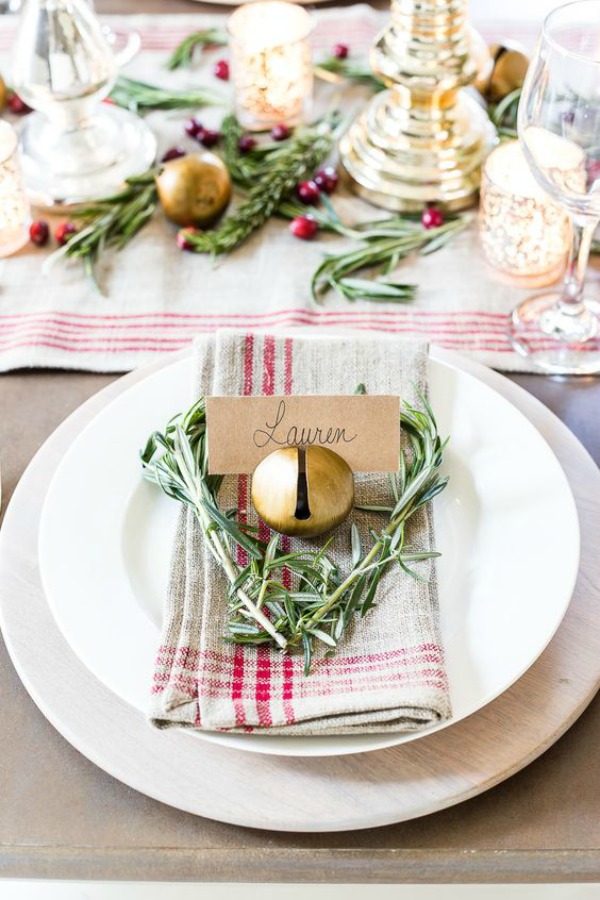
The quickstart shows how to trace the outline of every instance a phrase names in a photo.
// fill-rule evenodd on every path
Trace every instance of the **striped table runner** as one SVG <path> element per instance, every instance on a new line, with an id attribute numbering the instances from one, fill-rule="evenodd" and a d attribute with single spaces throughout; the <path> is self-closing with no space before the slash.
<path id="1" fill-rule="evenodd" d="M 333 333 L 344 329 L 375 330 L 421 339 L 473 355 L 485 363 L 506 370 L 527 370 L 526 364 L 512 352 L 505 335 L 506 314 L 527 292 L 504 283 L 482 260 L 475 224 L 437 254 L 401 264 L 401 278 L 419 283 L 418 299 L 404 306 L 347 302 L 329 293 L 318 307 L 309 298 L 309 280 L 324 251 L 339 249 L 346 241 L 335 236 L 323 236 L 309 244 L 293 239 L 284 223 L 272 222 L 217 267 L 205 258 L 179 252 L 174 241 L 176 229 L 159 216 L 122 253 L 106 255 L 97 273 L 107 292 L 106 298 L 94 293 L 78 263 L 59 264 L 47 275 L 40 270 L 47 251 L 28 246 L 11 258 L 0 260 L 0 372 L 29 365 L 98 371 L 125 371 L 190 344 L 195 335 L 226 327 L 253 329 L 326 328 Z M 171 73 L 163 67 L 167 53 L 191 30 L 224 25 L 225 17 L 204 14 L 191 16 L 155 16 L 111 17 L 106 20 L 115 29 L 138 29 L 142 38 L 142 53 L 126 68 L 129 75 L 177 88 L 204 83 L 227 90 L 211 76 L 211 62 L 226 51 L 206 54 L 194 69 Z M 315 12 L 314 50 L 318 59 L 337 41 L 349 42 L 354 57 L 364 56 L 388 14 L 361 5 Z M 159 153 L 175 143 L 195 147 L 183 131 L 184 113 L 155 113 L 147 117 L 159 137 Z M 340 102 L 346 113 L 359 108 L 367 95 L 362 88 L 345 91 L 341 99 L 337 87 L 319 85 L 319 104 Z M 488 22 L 482 30 L 486 39 L 509 35 L 531 45 L 536 27 Z M 372 208 L 340 191 L 334 202 L 347 221 L 372 216 Z M 6 72 L 15 23 L 6 17 L 0 20 L 0 71 Z M 202 119 L 215 127 L 223 114 L 219 109 L 202 112 Z"/>

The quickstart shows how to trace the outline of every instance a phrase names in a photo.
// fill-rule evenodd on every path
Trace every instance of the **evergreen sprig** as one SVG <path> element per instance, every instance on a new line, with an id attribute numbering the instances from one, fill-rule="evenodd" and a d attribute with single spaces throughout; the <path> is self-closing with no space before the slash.
<path id="1" fill-rule="evenodd" d="M 411 565 L 440 555 L 435 551 L 419 551 L 406 544 L 406 522 L 445 488 L 448 479 L 439 474 L 446 442 L 440 438 L 433 412 L 424 397 L 421 410 L 404 403 L 400 423 L 409 439 L 409 448 L 401 451 L 398 472 L 390 475 L 391 499 L 389 507 L 361 505 L 360 509 L 372 513 L 376 520 L 385 515 L 386 523 L 370 529 L 371 546 L 365 551 L 355 524 L 351 529 L 352 566 L 348 572 L 341 572 L 327 552 L 329 541 L 319 548 L 285 552 L 280 549 L 280 536 L 276 534 L 266 543 L 258 539 L 254 528 L 238 520 L 237 511 L 223 512 L 217 500 L 223 477 L 208 474 L 205 400 L 201 397 L 185 415 L 176 416 L 163 431 L 152 433 L 140 455 L 145 476 L 170 497 L 192 508 L 212 555 L 227 577 L 229 614 L 226 640 L 238 644 L 270 644 L 287 652 L 301 651 L 304 656 L 304 672 L 308 675 L 315 647 L 320 645 L 333 652 L 352 623 L 366 615 L 375 604 L 380 580 L 392 565 L 397 563 L 407 576 L 422 579 Z M 282 569 L 292 573 L 292 587 L 283 585 Z M 236 548 L 246 551 L 248 564 L 238 562 Z M 366 393 L 362 384 L 356 392 Z"/>
<path id="2" fill-rule="evenodd" d="M 415 285 L 397 283 L 387 277 L 409 253 L 414 252 L 425 255 L 435 252 L 447 244 L 457 232 L 463 230 L 471 219 L 467 215 L 459 219 L 452 220 L 437 228 L 424 229 L 420 223 L 399 217 L 388 220 L 356 234 L 360 242 L 353 247 L 340 252 L 327 254 L 313 274 L 311 281 L 311 295 L 318 304 L 327 290 L 332 289 L 347 300 L 372 300 L 380 302 L 405 302 L 413 298 L 416 289 Z M 357 279 L 353 273 L 375 267 L 381 267 L 381 276 L 376 280 Z"/>
<path id="3" fill-rule="evenodd" d="M 159 203 L 155 178 L 160 169 L 154 168 L 139 176 L 127 179 L 125 188 L 121 191 L 73 213 L 73 217 L 81 219 L 82 227 L 72 235 L 66 244 L 47 258 L 44 268 L 48 269 L 60 258 L 82 259 L 86 273 L 100 294 L 102 291 L 95 277 L 94 264 L 99 256 L 106 248 L 111 247 L 120 250 L 136 235 L 153 216 Z"/>
<path id="4" fill-rule="evenodd" d="M 283 148 L 287 148 L 293 137 L 280 142 L 270 141 L 262 141 L 253 148 L 245 152 L 240 151 L 239 141 L 245 133 L 237 118 L 234 114 L 229 114 L 223 119 L 220 129 L 222 137 L 223 159 L 234 183 L 241 188 L 247 189 L 256 181 L 257 177 L 263 176 L 273 154 L 280 154 Z"/>
<path id="5" fill-rule="evenodd" d="M 418 287 L 414 284 L 398 282 L 388 277 L 404 257 L 415 251 L 423 255 L 431 254 L 444 246 L 472 220 L 468 215 L 452 218 L 439 228 L 423 229 L 420 214 L 409 214 L 388 217 L 349 227 L 343 223 L 329 199 L 323 194 L 321 200 L 322 207 L 312 207 L 309 214 L 316 220 L 322 230 L 334 232 L 354 241 L 353 247 L 337 253 L 327 253 L 313 274 L 311 281 L 311 293 L 315 302 L 320 303 L 325 292 L 331 288 L 348 301 L 405 302 L 412 300 Z M 288 218 L 306 214 L 306 207 L 294 200 L 288 200 L 279 206 L 278 213 Z M 381 274 L 374 280 L 355 277 L 357 272 L 379 266 Z"/>
<path id="6" fill-rule="evenodd" d="M 118 78 L 109 98 L 117 105 L 137 113 L 149 112 L 155 110 L 176 110 L 191 109 L 212 105 L 223 105 L 227 102 L 224 97 L 216 92 L 206 88 L 191 90 L 176 90 L 163 88 L 121 75 Z"/>
<path id="7" fill-rule="evenodd" d="M 192 33 L 185 38 L 177 46 L 168 59 L 166 65 L 167 69 L 174 70 L 184 67 L 189 67 L 193 62 L 196 53 L 210 47 L 223 46 L 227 44 L 228 40 L 226 32 L 220 29 L 212 28 Z"/>
<path id="8" fill-rule="evenodd" d="M 292 138 L 269 152 L 266 160 L 257 165 L 245 198 L 236 211 L 226 217 L 219 227 L 213 231 L 197 233 L 186 233 L 186 240 L 195 252 L 206 253 L 216 256 L 230 252 L 244 242 L 255 231 L 264 225 L 268 218 L 274 214 L 281 202 L 291 194 L 297 184 L 313 173 L 333 148 L 338 117 L 334 115 L 311 126 L 296 131 Z M 245 178 L 241 169 L 240 179 Z"/>

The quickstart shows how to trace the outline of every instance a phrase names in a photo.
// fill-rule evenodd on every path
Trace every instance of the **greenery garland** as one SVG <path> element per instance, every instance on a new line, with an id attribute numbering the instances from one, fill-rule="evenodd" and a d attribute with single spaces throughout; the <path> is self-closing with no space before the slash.
<path id="1" fill-rule="evenodd" d="M 273 215 L 291 218 L 307 214 L 316 220 L 320 228 L 353 239 L 353 246 L 338 253 L 328 253 L 311 277 L 311 297 L 319 304 L 329 288 L 348 301 L 405 302 L 412 300 L 417 286 L 389 278 L 399 261 L 412 252 L 427 254 L 441 248 L 472 219 L 468 216 L 450 218 L 439 228 L 424 229 L 414 215 L 394 216 L 356 226 L 343 223 L 326 195 L 321 195 L 322 208 L 302 206 L 292 196 L 295 185 L 312 174 L 331 149 L 338 124 L 337 116 L 296 131 L 291 138 L 281 142 L 265 141 L 242 153 L 239 143 L 244 132 L 234 115 L 228 114 L 221 124 L 223 156 L 235 185 L 247 194 L 240 206 L 213 231 L 185 233 L 185 245 L 196 252 L 219 256 L 236 248 Z M 128 179 L 123 190 L 75 213 L 84 225 L 65 246 L 50 256 L 46 268 L 62 257 L 82 258 L 88 276 L 99 291 L 94 274 L 94 263 L 106 247 L 121 248 L 150 221 L 159 204 L 155 181 L 160 165 L 139 177 Z M 211 90 L 172 91 L 120 75 L 110 98 L 113 102 L 139 112 L 155 109 L 183 109 L 224 103 L 224 98 Z M 384 86 L 363 63 L 331 56 L 316 65 L 315 74 L 328 80 L 353 82 L 378 90 Z M 188 34 L 165 63 L 170 70 L 191 64 L 197 50 L 227 44 L 227 35 L 216 28 Z M 488 105 L 488 112 L 501 137 L 516 137 L 516 116 L 521 92 L 520 88 L 495 105 Z M 380 273 L 374 280 L 360 277 L 361 270 L 379 267 Z"/>

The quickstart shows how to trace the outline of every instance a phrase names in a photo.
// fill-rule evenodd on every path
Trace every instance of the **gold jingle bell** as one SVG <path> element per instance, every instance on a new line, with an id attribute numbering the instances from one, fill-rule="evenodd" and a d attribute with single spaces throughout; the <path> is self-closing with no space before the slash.
<path id="1" fill-rule="evenodd" d="M 515 90 L 523 86 L 529 63 L 529 59 L 524 49 L 514 42 L 502 45 L 494 44 L 488 48 L 492 59 L 492 65 L 481 74 L 473 84 L 487 101 L 493 103 L 499 102 Z"/>
<path id="2" fill-rule="evenodd" d="M 287 536 L 314 537 L 338 526 L 351 513 L 354 497 L 354 483 L 352 471 L 344 459 L 328 448 L 313 446 L 303 447 L 287 447 L 276 450 L 259 463 L 254 472 L 252 480 L 252 501 L 257 513 L 269 527 Z"/>

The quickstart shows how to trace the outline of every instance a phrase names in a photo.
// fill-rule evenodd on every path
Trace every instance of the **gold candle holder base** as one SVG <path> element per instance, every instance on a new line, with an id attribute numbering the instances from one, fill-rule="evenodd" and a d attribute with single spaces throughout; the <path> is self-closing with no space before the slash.
<path id="1" fill-rule="evenodd" d="M 341 161 L 354 191 L 375 205 L 395 211 L 419 212 L 425 205 L 435 203 L 449 210 L 459 210 L 474 204 L 478 190 L 482 160 L 495 141 L 495 132 L 483 107 L 460 89 L 476 79 L 478 68 L 472 48 L 472 34 L 467 27 L 466 0 L 392 0 L 392 22 L 377 38 L 371 53 L 371 68 L 389 89 L 377 95 L 350 128 L 340 143 Z"/>

